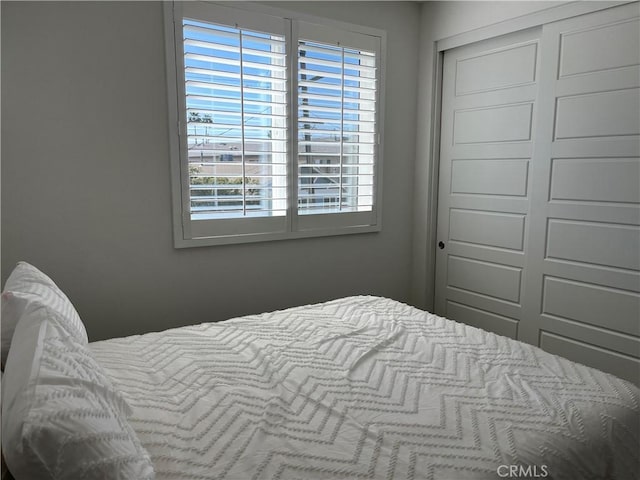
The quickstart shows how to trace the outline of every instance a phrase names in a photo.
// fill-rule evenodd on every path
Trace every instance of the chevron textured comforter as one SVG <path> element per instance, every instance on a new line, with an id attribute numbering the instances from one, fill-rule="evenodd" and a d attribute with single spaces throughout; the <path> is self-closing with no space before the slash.
<path id="1" fill-rule="evenodd" d="M 429 314 L 394 301 L 376 297 L 352 297 L 320 304 L 90 344 L 94 353 L 134 411 L 131 423 L 153 460 L 158 479 L 452 479 L 543 478 L 566 479 L 633 479 L 638 477 L 639 390 L 626 381 L 549 354 L 537 348 Z"/>

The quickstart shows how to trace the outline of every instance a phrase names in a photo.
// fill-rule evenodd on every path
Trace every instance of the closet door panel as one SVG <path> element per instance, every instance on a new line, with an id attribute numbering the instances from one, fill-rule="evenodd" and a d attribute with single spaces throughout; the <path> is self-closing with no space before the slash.
<path id="1" fill-rule="evenodd" d="M 463 47 L 446 52 L 444 62 L 443 103 L 441 136 L 440 180 L 438 223 L 438 240 L 442 242 L 436 256 L 436 312 L 453 319 L 515 338 L 521 316 L 521 309 L 530 191 L 530 166 L 535 126 L 539 63 L 539 29 L 533 29 Z"/>
<path id="2" fill-rule="evenodd" d="M 543 285 L 543 299 L 542 312 L 546 314 L 568 319 L 614 331 L 637 336 L 640 334 L 640 325 L 636 322 L 627 322 L 625 318 L 639 315 L 637 297 L 633 293 L 614 288 L 604 288 L 599 285 L 546 276 Z M 567 302 L 567 298 L 571 298 L 572 302 Z"/>
<path id="3" fill-rule="evenodd" d="M 456 69 L 455 92 L 457 96 L 462 95 L 504 89 L 510 87 L 535 83 L 535 71 L 537 51 L 537 44 L 531 42 L 530 44 L 518 45 L 458 60 Z"/>
<path id="4" fill-rule="evenodd" d="M 491 195 L 525 197 L 527 196 L 528 175 L 528 161 L 524 159 L 480 160 L 461 160 L 452 160 L 451 187 L 451 194 Z"/>
<path id="5" fill-rule="evenodd" d="M 546 25 L 542 32 L 539 107 L 531 168 L 530 245 L 524 268 L 526 290 L 523 297 L 523 318 L 518 331 L 519 338 L 566 357 L 619 375 L 635 382 L 640 382 L 640 67 L 640 29 L 638 4 L 634 3 Z"/>
<path id="6" fill-rule="evenodd" d="M 556 115 L 555 116 L 556 126 L 554 140 L 573 139 L 589 139 L 593 138 L 632 135 L 637 135 L 640 131 L 640 103 L 639 98 L 640 90 L 635 88 L 621 90 L 605 91 L 575 95 L 568 95 L 557 99 Z"/>
<path id="7" fill-rule="evenodd" d="M 585 343 L 569 337 L 563 337 L 554 333 L 543 331 L 541 334 L 540 345 L 542 348 L 554 354 L 562 356 L 583 364 L 587 364 L 607 365 L 607 371 L 622 378 L 629 378 L 629 372 L 637 372 L 640 368 L 640 362 L 636 356 L 631 356 L 625 355 L 613 350 L 604 349 L 596 345 Z"/>
<path id="8" fill-rule="evenodd" d="M 637 58 L 632 48 L 620 48 L 620 46 L 629 45 L 638 42 L 638 19 L 629 19 L 601 25 L 596 25 L 580 29 L 560 33 L 561 53 L 559 68 L 559 78 L 568 77 L 574 75 L 604 71 L 608 71 L 623 67 L 637 65 Z"/>
<path id="9" fill-rule="evenodd" d="M 474 244 L 480 246 L 493 246 L 518 251 L 522 251 L 524 247 L 524 215 L 482 212 L 472 210 L 450 209 L 450 227 L 449 238 L 454 241 Z"/>
<path id="10" fill-rule="evenodd" d="M 598 202 L 623 203 L 632 205 L 640 203 L 640 190 L 637 185 L 640 178 L 640 162 L 635 158 L 623 158 L 558 158 L 552 162 L 551 171 L 550 201 Z M 617 185 L 616 189 L 610 186 Z"/>
<path id="11" fill-rule="evenodd" d="M 500 335 L 506 336 L 511 338 L 515 338 L 517 331 L 518 322 L 510 318 L 483 310 L 458 303 L 449 299 L 447 301 L 447 310 L 450 318 L 454 318 L 458 321 L 485 330 L 494 332 Z"/>
<path id="12" fill-rule="evenodd" d="M 633 270 L 640 270 L 640 258 L 637 254 L 637 247 L 640 243 L 640 228 L 635 226 L 598 222 L 588 222 L 571 220 L 549 219 L 547 227 L 547 236 L 545 257 L 551 259 L 562 260 Z"/>

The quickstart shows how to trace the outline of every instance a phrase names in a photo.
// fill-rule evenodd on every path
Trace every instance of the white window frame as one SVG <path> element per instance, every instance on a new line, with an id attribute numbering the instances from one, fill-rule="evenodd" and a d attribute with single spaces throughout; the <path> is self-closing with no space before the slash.
<path id="1" fill-rule="evenodd" d="M 180 248 L 362 233 L 381 231 L 382 225 L 382 167 L 384 128 L 384 91 L 386 35 L 382 30 L 297 13 L 253 3 L 221 3 L 200 1 L 196 2 L 165 2 L 165 39 L 169 116 L 169 130 L 174 246 Z M 182 40 L 182 17 L 196 18 L 202 21 L 263 31 L 268 27 L 284 34 L 287 43 L 286 52 L 288 60 L 288 95 L 287 110 L 289 131 L 288 148 L 287 210 L 285 216 L 265 217 L 252 217 L 210 220 L 213 224 L 203 226 L 191 220 L 188 163 L 186 152 L 185 96 Z M 297 55 L 299 32 L 311 32 L 314 40 L 330 44 L 339 44 L 335 39 L 340 39 L 348 47 L 371 49 L 377 53 L 376 126 L 377 141 L 374 146 L 374 168 L 373 205 L 371 211 L 298 215 L 298 140 Z"/>

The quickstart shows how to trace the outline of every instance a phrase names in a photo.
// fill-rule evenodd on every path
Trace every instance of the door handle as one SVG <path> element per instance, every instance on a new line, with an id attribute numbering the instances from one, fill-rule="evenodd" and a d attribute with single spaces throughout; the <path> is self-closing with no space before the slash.
<path id="1" fill-rule="evenodd" d="M 445 246 L 444 242 L 440 241 L 439 240 L 438 246 L 440 249 L 444 249 L 445 247 Z"/>

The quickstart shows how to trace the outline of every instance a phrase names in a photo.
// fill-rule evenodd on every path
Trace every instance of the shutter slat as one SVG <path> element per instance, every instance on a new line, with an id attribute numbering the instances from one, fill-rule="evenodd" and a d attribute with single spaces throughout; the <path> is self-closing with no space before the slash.
<path id="1" fill-rule="evenodd" d="M 204 24 L 200 22 L 196 25 L 188 20 L 183 21 L 183 33 L 185 37 L 197 37 L 197 34 L 203 35 L 207 38 L 214 34 L 221 44 L 225 39 L 228 41 L 237 41 L 239 30 L 223 25 L 218 25 L 211 23 Z M 258 42 L 278 48 L 284 49 L 285 44 L 283 36 L 270 34 L 266 32 L 254 32 L 244 31 L 244 35 L 247 36 L 251 33 L 255 33 L 251 37 L 251 41 Z M 256 38 L 255 34 L 262 35 Z M 268 36 L 268 38 L 263 37 Z"/>
<path id="2" fill-rule="evenodd" d="M 200 134 L 191 136 L 189 143 L 203 143 L 194 141 L 197 140 L 204 139 L 210 142 L 227 143 L 234 143 L 229 140 L 235 140 L 239 142 L 242 140 L 242 137 L 223 136 L 219 136 L 203 134 L 203 135 Z M 287 139 L 260 139 L 260 144 L 281 143 L 286 143 Z"/>
<path id="3" fill-rule="evenodd" d="M 233 115 L 241 115 L 238 113 L 225 111 L 221 110 L 200 108 L 190 108 L 187 110 L 189 118 L 191 113 L 196 113 L 204 115 L 224 115 L 228 116 Z M 283 114 L 279 115 L 259 113 L 250 113 L 245 112 L 245 117 L 271 119 L 286 121 L 287 116 Z M 201 122 L 205 125 L 207 123 Z M 198 123 L 197 121 L 192 123 Z"/>
<path id="4" fill-rule="evenodd" d="M 239 56 L 240 52 L 240 46 L 228 46 L 204 41 L 189 39 L 184 39 L 184 47 L 194 47 L 216 51 L 233 53 Z M 278 51 L 271 52 L 243 47 L 242 50 L 243 55 L 252 55 L 254 56 L 277 61 L 281 61 L 282 54 L 277 52 Z M 211 56 L 218 57 L 211 53 Z"/>
<path id="5" fill-rule="evenodd" d="M 237 80 L 237 73 L 224 72 L 219 70 L 211 69 L 204 67 L 185 67 L 185 73 L 187 77 L 195 75 L 203 75 L 211 77 L 222 78 L 233 80 Z M 250 81 L 260 82 L 261 84 L 266 83 L 274 84 L 279 86 L 274 88 L 281 91 L 286 91 L 286 86 L 287 82 L 285 78 L 274 78 L 276 77 L 267 78 L 263 76 L 249 74 L 245 72 L 243 75 L 243 79 L 245 82 Z"/>
<path id="6" fill-rule="evenodd" d="M 279 106 L 286 107 L 286 102 L 282 102 L 270 101 L 272 102 L 243 99 L 242 102 L 238 99 L 234 99 L 210 95 L 204 95 L 186 94 L 187 100 L 195 101 L 214 102 L 218 102 L 240 107 L 241 105 L 250 106 L 256 106 L 265 108 L 270 107 L 277 107 Z M 194 105 L 188 103 L 188 108 L 198 108 Z"/>
<path id="7" fill-rule="evenodd" d="M 322 84 L 306 80 L 299 80 L 298 85 L 300 87 L 312 88 L 322 90 L 329 90 L 333 91 L 357 94 L 368 94 L 370 95 L 376 92 L 376 88 L 369 88 L 350 86 L 331 85 L 326 83 Z"/>
<path id="8" fill-rule="evenodd" d="M 211 55 L 190 53 L 185 53 L 184 57 L 185 59 L 185 66 L 188 60 L 195 61 L 205 62 L 218 65 L 225 65 L 239 68 L 241 65 L 245 68 L 252 68 L 274 72 L 278 72 L 282 74 L 286 71 L 286 66 L 271 64 L 266 64 L 248 61 L 241 61 L 240 58 L 234 59 L 225 58 Z"/>
<path id="9" fill-rule="evenodd" d="M 320 66 L 324 66 L 337 69 L 339 71 L 343 70 L 341 64 L 333 61 L 323 60 L 318 58 L 304 57 L 300 57 L 300 64 L 306 66 L 302 68 L 317 71 L 321 71 L 323 70 L 316 67 Z M 363 78 L 371 79 L 375 78 L 376 70 L 376 66 L 369 66 L 350 63 L 344 63 L 344 69 L 346 70 L 355 71 L 360 73 L 355 79 L 359 80 Z"/>
<path id="10" fill-rule="evenodd" d="M 188 127 L 197 127 L 221 130 L 228 129 L 238 129 L 242 127 L 240 122 L 234 124 L 224 123 L 211 123 L 191 122 L 187 122 Z M 246 119 L 244 129 L 246 133 L 247 130 L 266 131 L 274 131 L 278 130 L 283 132 L 288 130 L 287 127 L 259 126 L 250 125 L 246 125 Z M 196 136 L 201 137 L 194 132 L 191 136 Z"/>
<path id="11" fill-rule="evenodd" d="M 192 80 L 188 80 L 184 83 L 188 87 L 193 87 L 202 88 L 214 91 L 219 90 L 232 92 L 237 95 L 238 91 L 238 86 L 224 84 L 212 82 L 208 82 Z M 274 89 L 265 88 L 243 87 L 243 93 L 254 93 L 260 95 L 274 95 L 281 96 L 287 92 L 284 89 L 279 91 Z"/>

